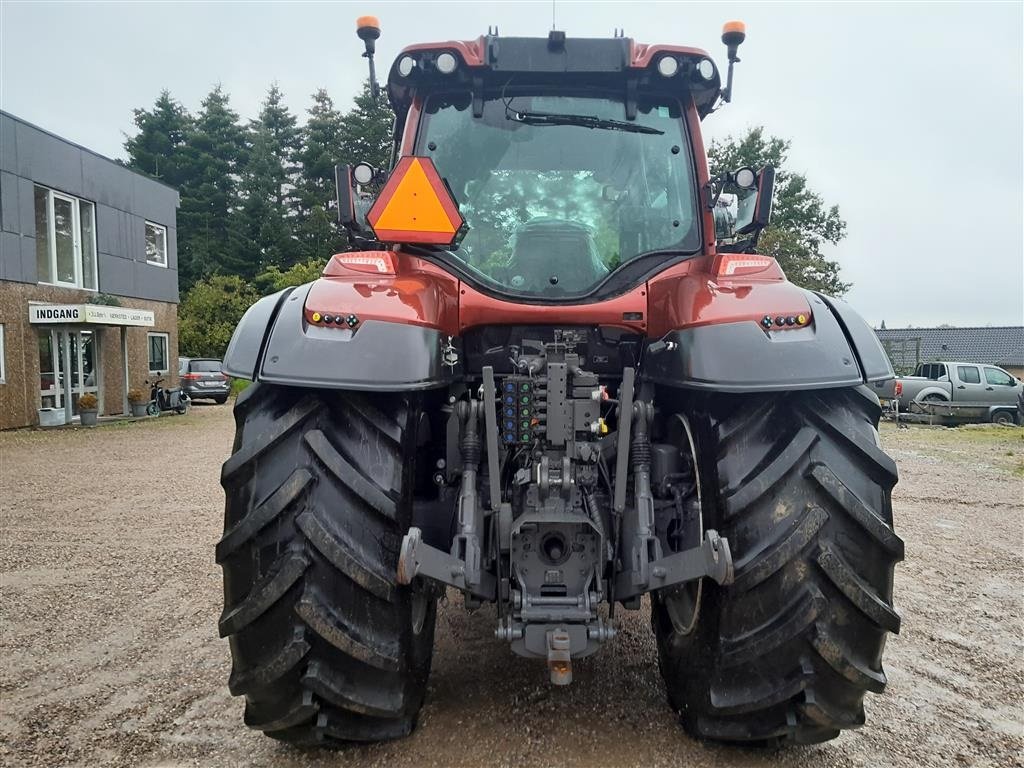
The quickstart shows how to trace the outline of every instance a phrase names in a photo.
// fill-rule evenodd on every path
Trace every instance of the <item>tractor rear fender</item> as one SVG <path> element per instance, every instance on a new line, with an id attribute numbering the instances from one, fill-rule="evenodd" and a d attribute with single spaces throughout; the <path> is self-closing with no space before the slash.
<path id="1" fill-rule="evenodd" d="M 458 344 L 444 326 L 455 319 L 450 317 L 449 286 L 431 285 L 429 280 L 416 283 L 415 278 L 364 276 L 355 278 L 328 277 L 265 297 L 248 309 L 234 332 L 223 363 L 223 370 L 232 376 L 290 386 L 360 390 L 405 391 L 448 386 L 462 372 Z M 452 299 L 457 314 L 457 283 Z"/>
<path id="2" fill-rule="evenodd" d="M 784 283 L 774 283 L 777 292 L 784 292 L 791 298 L 788 303 L 802 305 L 808 309 L 810 320 L 806 325 L 790 324 L 786 321 L 804 311 L 799 305 L 787 311 L 775 302 L 744 318 L 724 318 L 667 331 L 663 337 L 671 349 L 649 357 L 644 368 L 644 377 L 658 384 L 713 391 L 744 393 L 847 387 L 893 378 L 894 374 L 886 354 L 871 328 L 845 302 Z M 775 322 L 781 316 L 784 323 L 781 327 Z"/>
<path id="3" fill-rule="evenodd" d="M 228 346 L 222 364 L 222 371 L 232 377 L 255 381 L 257 364 L 260 359 L 267 333 L 277 315 L 278 307 L 295 289 L 288 288 L 282 291 L 261 298 L 246 311 L 236 327 Z"/>

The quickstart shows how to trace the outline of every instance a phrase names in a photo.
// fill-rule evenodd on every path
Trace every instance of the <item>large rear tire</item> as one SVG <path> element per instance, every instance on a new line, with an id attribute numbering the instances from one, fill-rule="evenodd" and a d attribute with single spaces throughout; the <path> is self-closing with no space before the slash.
<path id="1" fill-rule="evenodd" d="M 877 428 L 880 410 L 876 396 L 865 388 L 773 395 L 716 397 L 690 418 L 696 427 L 706 524 L 728 538 L 736 569 L 735 583 L 723 589 L 705 581 L 698 620 L 690 632 L 673 619 L 669 596 L 654 595 L 652 622 L 658 641 L 660 666 L 670 700 L 688 731 L 700 738 L 765 745 L 821 742 L 864 723 L 863 701 L 866 691 L 881 692 L 887 681 L 880 662 L 888 632 L 899 632 L 900 618 L 892 606 L 893 566 L 903 558 L 904 543 L 893 531 L 890 492 L 897 479 L 895 463 L 878 447 Z"/>
<path id="2" fill-rule="evenodd" d="M 405 736 L 413 730 L 423 699 L 431 661 L 436 602 L 432 592 L 397 585 L 395 575 L 401 540 L 411 521 L 413 471 L 419 407 L 412 396 L 305 390 L 255 383 L 238 396 L 234 409 L 236 432 L 233 454 L 223 466 L 222 481 L 226 494 L 225 532 L 215 551 L 224 572 L 225 607 L 219 623 L 220 635 L 229 637 L 233 666 L 228 686 L 233 694 L 246 696 L 244 723 L 275 738 L 307 745 L 344 741 L 377 741 Z"/>

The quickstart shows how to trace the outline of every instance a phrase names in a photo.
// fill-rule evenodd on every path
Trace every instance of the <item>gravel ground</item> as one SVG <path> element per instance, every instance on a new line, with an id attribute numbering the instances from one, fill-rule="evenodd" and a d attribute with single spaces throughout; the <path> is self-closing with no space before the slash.
<path id="1" fill-rule="evenodd" d="M 231 448 L 232 426 L 228 407 L 199 406 L 190 415 L 91 430 L 0 433 L 0 764 L 12 766 L 100 765 L 197 766 L 645 766 L 997 766 L 1024 765 L 1024 676 L 1021 596 L 1024 429 L 883 429 L 883 442 L 899 463 L 902 480 L 896 491 L 896 527 L 907 542 L 907 560 L 897 570 L 896 602 L 904 617 L 903 633 L 890 641 L 885 661 L 890 684 L 886 695 L 868 697 L 868 725 L 824 745 L 771 752 L 728 749 L 697 743 L 683 735 L 665 701 L 646 610 L 626 616 L 619 636 L 597 656 L 576 663 L 575 683 L 565 690 L 549 687 L 543 665 L 516 657 L 492 637 L 493 611 L 467 615 L 454 600 L 440 612 L 433 672 L 420 726 L 412 738 L 396 743 L 323 752 L 299 752 L 248 730 L 241 724 L 242 702 L 228 695 L 229 648 L 215 636 L 221 601 L 220 573 L 212 558 L 222 523 L 219 465 Z"/>

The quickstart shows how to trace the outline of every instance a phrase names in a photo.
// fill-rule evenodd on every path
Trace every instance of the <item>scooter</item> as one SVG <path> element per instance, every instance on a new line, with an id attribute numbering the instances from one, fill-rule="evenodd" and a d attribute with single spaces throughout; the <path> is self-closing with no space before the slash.
<path id="1" fill-rule="evenodd" d="M 186 414 L 191 401 L 190 397 L 179 388 L 165 388 L 160 386 L 164 379 L 157 379 L 152 382 L 146 382 L 150 387 L 150 401 L 147 407 L 147 415 L 158 415 L 162 412 L 173 411 L 181 415 Z"/>

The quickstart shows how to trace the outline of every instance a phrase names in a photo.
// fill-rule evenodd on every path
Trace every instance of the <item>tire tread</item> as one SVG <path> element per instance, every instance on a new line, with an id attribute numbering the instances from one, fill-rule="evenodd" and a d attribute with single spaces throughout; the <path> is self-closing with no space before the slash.
<path id="1" fill-rule="evenodd" d="M 228 690 L 246 698 L 244 723 L 278 740 L 305 746 L 324 746 L 349 741 L 380 741 L 410 734 L 425 696 L 433 638 L 435 602 L 431 596 L 421 633 L 412 630 L 412 590 L 395 582 L 398 543 L 411 521 L 413 467 L 408 458 L 415 436 L 410 429 L 419 413 L 414 395 L 331 392 L 285 388 L 256 382 L 235 399 L 235 450 L 221 470 L 226 499 L 224 532 L 214 552 L 224 571 L 225 607 L 218 626 L 222 636 L 229 636 L 233 661 Z"/>
<path id="2" fill-rule="evenodd" d="M 676 633 L 659 596 L 653 601 L 652 624 L 658 637 L 659 663 L 670 697 L 688 731 L 701 738 L 750 744 L 817 743 L 864 724 L 864 694 L 883 692 L 887 681 L 879 662 L 887 633 L 899 631 L 900 618 L 892 603 L 892 571 L 904 555 L 904 544 L 892 529 L 891 490 L 897 479 L 896 465 L 877 444 L 878 401 L 871 393 L 862 388 L 772 395 L 709 397 L 689 415 L 697 427 L 702 479 L 710 504 L 705 513 L 709 525 L 729 539 L 737 568 L 734 583 L 724 588 L 706 584 L 700 622 L 688 636 Z"/>

